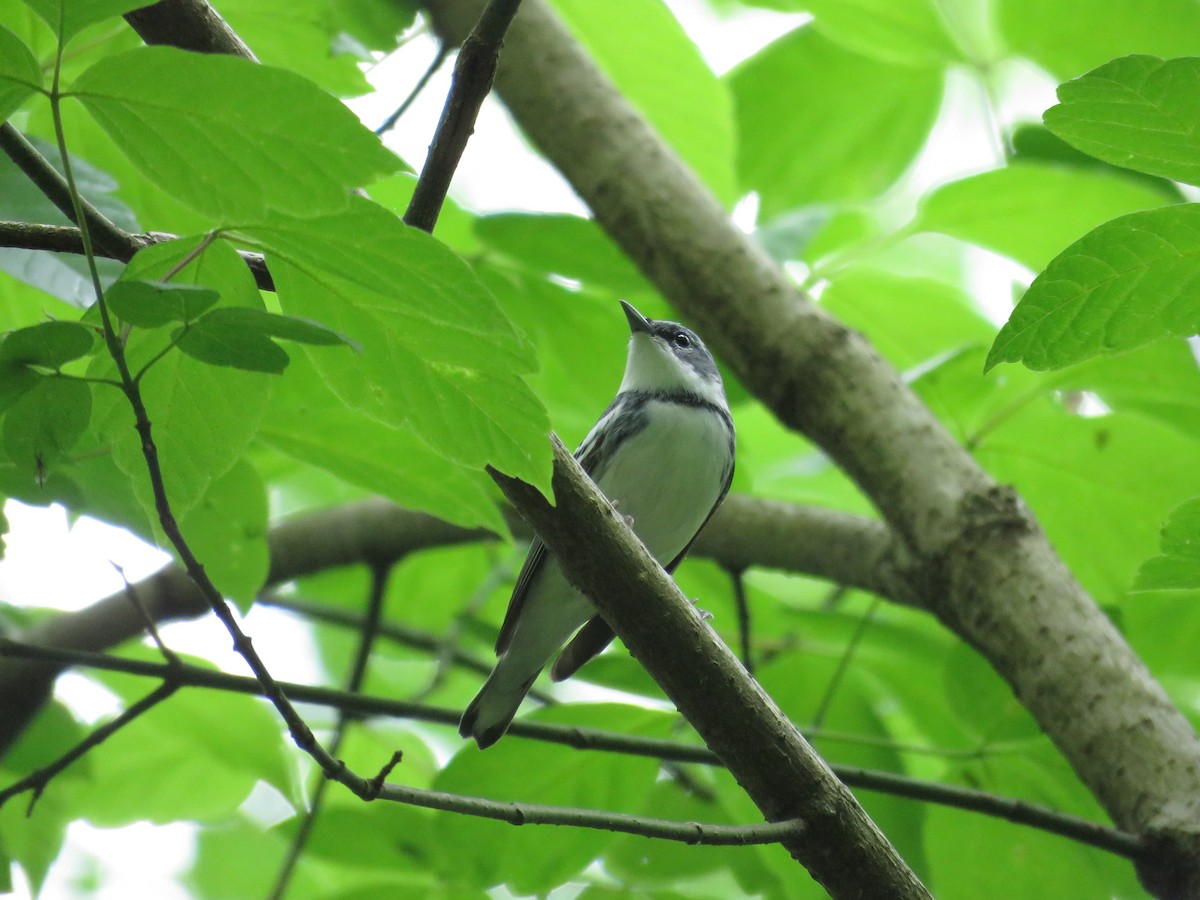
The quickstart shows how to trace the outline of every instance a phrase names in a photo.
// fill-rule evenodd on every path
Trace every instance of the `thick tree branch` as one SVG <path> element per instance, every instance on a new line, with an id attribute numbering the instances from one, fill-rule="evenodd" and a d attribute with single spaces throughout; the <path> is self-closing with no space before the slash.
<path id="1" fill-rule="evenodd" d="M 554 507 L 532 486 L 492 471 L 493 478 L 558 559 L 568 579 L 594 602 L 602 615 L 761 810 L 767 821 L 802 820 L 806 829 L 781 843 L 833 897 L 880 898 L 929 897 L 927 891 L 846 789 L 706 623 L 585 474 L 563 444 L 554 437 Z"/>
<path id="2" fill-rule="evenodd" d="M 912 551 L 909 583 L 918 584 L 938 617 L 990 660 L 1119 825 L 1158 837 L 1164 854 L 1139 872 L 1150 888 L 1166 896 L 1200 896 L 1200 738 L 1107 619 L 1058 558 L 1033 517 L 1011 490 L 997 486 L 861 336 L 844 327 L 801 294 L 765 253 L 731 223 L 721 207 L 616 90 L 541 0 L 527 0 L 509 32 L 496 88 L 521 126 L 591 207 L 598 221 L 659 289 L 692 320 L 745 384 L 786 424 L 812 437 L 856 480 Z M 442 40 L 458 40 L 478 14 L 479 0 L 425 0 Z"/>
<path id="3" fill-rule="evenodd" d="M 1136 836 L 1034 804 L 977 791 L 859 767 L 833 766 L 833 771 L 845 785 L 980 813 L 1039 829 L 1133 859 L 1145 850 L 1146 843 Z M 175 678 L 181 687 L 193 687 L 262 696 L 262 688 L 255 679 L 188 665 L 173 666 L 87 652 L 41 647 L 0 637 L 0 658 L 38 659 L 61 667 L 79 666 L 160 679 Z M 580 750 L 609 752 L 656 758 L 666 762 L 721 765 L 714 752 L 701 745 L 518 719 L 509 727 L 509 736 L 557 744 Z M 286 694 L 299 702 L 328 707 L 361 717 L 386 716 L 456 726 L 462 711 L 282 681 Z"/>

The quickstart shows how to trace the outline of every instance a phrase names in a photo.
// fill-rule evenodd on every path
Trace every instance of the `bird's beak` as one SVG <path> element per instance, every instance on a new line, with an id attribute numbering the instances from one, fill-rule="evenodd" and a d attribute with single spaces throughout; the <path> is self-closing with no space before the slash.
<path id="1" fill-rule="evenodd" d="M 631 329 L 631 333 L 635 334 L 639 332 L 650 334 L 651 330 L 650 321 L 630 304 L 623 299 L 619 301 L 625 313 Z"/>

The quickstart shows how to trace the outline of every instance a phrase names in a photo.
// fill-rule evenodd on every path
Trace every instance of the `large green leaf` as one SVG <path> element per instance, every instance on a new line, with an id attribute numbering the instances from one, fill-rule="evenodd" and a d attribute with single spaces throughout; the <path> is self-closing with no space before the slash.
<path id="1" fill-rule="evenodd" d="M 578 754 L 552 745 L 506 739 L 483 753 L 470 747 L 460 751 L 435 779 L 435 789 L 507 800 L 615 810 L 636 808 L 652 785 L 659 765 L 654 760 L 629 756 Z M 515 828 L 503 822 L 439 816 L 433 820 L 435 866 L 444 879 L 459 887 L 487 887 L 504 881 L 518 894 L 543 893 L 582 871 L 616 836 L 582 829 Z M 536 719 L 666 737 L 671 719 L 660 712 L 626 706 L 573 704 L 537 711 Z"/>
<path id="2" fill-rule="evenodd" d="M 665 4 L 657 0 L 609 0 L 601 5 L 587 0 L 555 0 L 553 5 L 607 75 L 722 201 L 729 205 L 737 198 L 734 172 L 735 138 L 730 97 Z"/>
<path id="3" fill-rule="evenodd" d="M 505 525 L 489 492 L 484 472 L 454 464 L 434 450 L 407 427 L 389 425 L 355 411 L 337 398 L 306 356 L 299 353 L 275 391 L 258 437 L 287 454 L 330 472 L 352 484 L 387 497 L 407 507 L 423 510 L 464 526 L 483 525 L 503 533 Z"/>
<path id="4" fill-rule="evenodd" d="M 1045 111 L 1044 122 L 1052 132 L 1076 148 L 1109 163 L 1196 185 L 1200 182 L 1200 57 L 1165 60 L 1136 54 L 1113 61 L 1058 88 L 1059 104 Z"/>
<path id="5" fill-rule="evenodd" d="M 11 332 L 0 339 L 0 363 L 9 364 L 35 365 L 57 370 L 66 363 L 89 354 L 96 344 L 96 337 L 93 330 L 78 322 L 58 321 L 48 321 Z"/>
<path id="6" fill-rule="evenodd" d="M 90 755 L 94 774 L 87 784 L 72 785 L 72 796 L 78 815 L 103 826 L 114 826 L 145 819 L 160 823 L 185 819 L 211 820 L 227 816 L 261 780 L 273 785 L 285 799 L 294 795 L 294 772 L 286 750 L 285 738 L 274 710 L 257 697 L 214 691 L 181 691 L 116 733 Z M 128 703 L 153 690 L 153 681 L 105 672 L 99 678 Z M 139 646 L 135 655 L 152 659 L 157 651 Z"/>
<path id="7" fill-rule="evenodd" d="M 1200 295 L 1195 288 L 1200 274 L 1200 205 L 1190 204 L 1130 214 L 1102 225 L 1064 250 L 1032 284 L 997 337 L 987 359 L 988 368 L 1002 362 L 1019 361 L 1034 369 L 1060 368 L 1105 353 L 1119 353 L 1165 337 L 1191 335 L 1200 330 Z"/>
<path id="8" fill-rule="evenodd" d="M 1012 49 L 1034 61 L 1062 80 L 1076 76 L 1117 57 L 1132 53 L 1145 53 L 1167 58 L 1195 54 L 1200 42 L 1200 7 L 1191 0 L 1141 0 L 1136 4 L 1123 0 L 999 0 L 996 11 L 1001 26 Z"/>
<path id="9" fill-rule="evenodd" d="M 474 233 L 484 245 L 519 262 L 533 271 L 577 280 L 587 285 L 606 287 L 623 296 L 653 290 L 635 267 L 593 220 L 565 214 L 500 213 L 479 218 L 475 224 Z"/>
<path id="10" fill-rule="evenodd" d="M 1124 595 L 1141 563 L 1158 551 L 1160 524 L 1181 498 L 1200 494 L 1200 472 L 1194 464 L 1197 443 L 1168 427 L 1129 412 L 1086 418 L 1071 414 L 1047 398 L 1032 401 L 998 425 L 980 443 L 974 454 L 998 480 L 1013 484 L 1029 504 L 1067 565 L 1100 603 L 1112 603 Z"/>
<path id="11" fill-rule="evenodd" d="M 816 18 L 816 27 L 830 38 L 852 51 L 890 63 L 927 65 L 960 62 L 964 56 L 947 28 L 949 18 L 937 0 L 787 0 L 783 1 L 769 4 L 776 8 L 786 7 L 812 13 Z M 956 24 L 969 4 L 960 1 L 955 4 Z"/>
<path id="12" fill-rule="evenodd" d="M 110 310 L 121 320 L 132 325 L 145 328 L 153 328 L 177 321 L 186 322 L 197 318 L 218 301 L 220 294 L 210 289 L 193 285 L 141 281 L 129 279 L 116 282 L 104 295 Z"/>
<path id="13" fill-rule="evenodd" d="M 1174 509 L 1163 526 L 1162 535 L 1161 554 L 1146 561 L 1137 574 L 1136 587 L 1144 590 L 1167 589 L 1200 589 L 1200 499 L 1193 499 Z"/>
<path id="14" fill-rule="evenodd" d="M 345 207 L 350 189 L 398 169 L 401 164 L 342 104 L 296 74 L 229 56 L 187 53 L 170 47 L 153 45 L 102 59 L 79 77 L 69 93 L 81 101 L 135 165 L 158 186 L 199 211 L 227 224 L 257 220 L 272 212 L 309 216 Z"/>
<path id="15" fill-rule="evenodd" d="M 1026 163 L 997 169 L 945 184 L 925 196 L 912 227 L 916 230 L 940 232 L 983 246 L 1014 259 L 1038 272 L 1064 247 L 1091 229 L 1116 216 L 1163 205 L 1162 193 L 1150 186 L 1109 172 L 1083 170 L 1041 163 Z"/>
<path id="16" fill-rule="evenodd" d="M 9 117 L 30 94 L 42 87 L 43 79 L 41 70 L 35 58 L 27 46 L 9 30 L 0 26 L 0 123 Z"/>
<path id="17" fill-rule="evenodd" d="M 76 444 L 88 426 L 92 413 L 92 390 L 90 385 L 79 380 L 47 377 L 21 395 L 5 414 L 3 424 L 4 448 L 10 460 L 23 469 L 41 474 L 44 469 L 57 462 Z"/>
<path id="18" fill-rule="evenodd" d="M 211 482 L 229 470 L 248 447 L 265 409 L 269 390 L 269 376 L 212 366 L 171 349 L 142 379 L 141 385 L 167 487 L 167 495 L 177 516 L 185 514 L 207 491 Z M 111 445 L 113 459 L 133 484 L 148 514 L 157 519 L 141 444 L 127 400 L 113 389 L 97 395 L 96 421 L 103 440 Z M 222 307 L 245 306 L 261 308 L 261 298 L 245 265 L 229 245 L 218 239 L 173 279 L 172 283 L 199 284 L 219 292 Z M 153 281 L 166 275 L 195 248 L 200 238 L 190 238 L 149 247 L 133 258 L 125 274 L 128 279 Z M 166 348 L 170 336 L 163 330 L 133 330 L 126 348 L 134 372 Z M 113 364 L 107 360 L 94 365 L 91 374 L 114 378 Z"/>
<path id="19" fill-rule="evenodd" d="M 735 96 L 740 140 L 739 170 L 743 189 L 759 191 L 764 219 L 796 207 L 826 201 L 853 201 L 873 198 L 890 186 L 913 161 L 933 126 L 942 97 L 942 73 L 937 69 L 890 65 L 853 53 L 829 41 L 812 27 L 801 28 L 772 43 L 732 73 L 731 84 Z"/>
<path id="20" fill-rule="evenodd" d="M 409 227 L 375 204 L 356 198 L 347 211 L 310 220 L 281 220 L 244 230 L 267 251 L 283 309 L 332 327 L 362 348 L 360 356 L 319 351 L 310 356 L 341 401 L 391 425 L 406 424 L 439 452 L 472 468 L 490 464 L 521 478 L 548 487 L 549 455 L 545 437 L 550 428 L 544 410 L 520 376 L 534 366 L 530 343 L 518 335 L 490 293 L 461 260 L 430 236 Z"/>

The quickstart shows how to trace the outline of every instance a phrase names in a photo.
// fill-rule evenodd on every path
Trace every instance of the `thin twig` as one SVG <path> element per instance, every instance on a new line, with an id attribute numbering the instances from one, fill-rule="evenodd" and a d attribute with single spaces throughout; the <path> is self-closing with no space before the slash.
<path id="1" fill-rule="evenodd" d="M 939 784 L 892 773 L 836 765 L 831 768 L 846 785 L 980 813 L 1052 833 L 1128 858 L 1135 858 L 1146 849 L 1141 837 L 1041 806 L 970 789 Z M 563 745 L 580 750 L 605 751 L 686 763 L 721 765 L 715 754 L 702 745 L 517 719 L 510 727 L 507 735 Z M 361 694 L 351 695 L 336 689 L 280 682 L 288 696 L 299 702 L 346 710 L 360 716 L 387 716 L 457 726 L 462 711 Z M 165 679 L 170 673 L 169 666 L 94 653 L 28 645 L 0 636 L 0 657 L 9 656 Z M 228 674 L 185 664 L 173 673 L 180 685 L 262 696 L 266 696 L 262 685 L 254 678 Z"/>
<path id="2" fill-rule="evenodd" d="M 813 730 L 821 729 L 837 691 L 841 684 L 857 649 L 872 622 L 881 602 L 878 597 L 873 597 L 870 604 L 858 623 L 843 652 L 819 702 L 810 725 Z"/>
<path id="3" fill-rule="evenodd" d="M 314 620 L 358 630 L 362 628 L 364 617 L 353 612 L 323 604 L 271 592 L 259 597 L 257 603 L 276 607 L 290 611 Z M 401 645 L 438 654 L 446 642 L 437 635 L 396 622 L 381 622 L 379 629 L 379 636 Z M 484 676 L 489 675 L 494 665 L 457 647 L 452 658 L 455 665 Z M 557 702 L 553 696 L 535 687 L 529 692 L 528 698 L 542 705 L 551 705 Z"/>
<path id="4" fill-rule="evenodd" d="M 404 216 L 404 223 L 432 233 L 447 194 L 451 180 L 473 131 L 480 107 L 491 89 L 504 36 L 519 7 L 520 0 L 489 0 L 476 25 L 459 50 L 451 87 L 425 163 Z"/>
<path id="5" fill-rule="evenodd" d="M 360 692 L 371 653 L 378 635 L 382 618 L 382 608 L 391 567 L 387 565 L 378 565 L 371 568 L 371 581 L 366 612 L 362 622 L 360 637 L 345 689 L 348 694 L 356 694 Z M 292 841 L 270 896 L 272 900 L 281 900 L 285 897 L 296 867 L 310 839 L 322 807 L 330 779 L 324 775 L 318 780 L 308 809 Z M 345 710 L 339 710 L 333 734 L 329 742 L 329 753 L 335 756 L 341 751 L 349 716 Z"/>
<path id="6" fill-rule="evenodd" d="M 143 604 L 135 587 L 128 579 L 123 568 L 114 561 L 110 560 L 111 564 L 121 578 L 125 588 L 125 592 L 131 603 L 145 622 L 147 632 L 168 664 L 176 666 L 182 662 L 177 655 L 167 646 L 161 637 L 154 621 Z"/>
<path id="7" fill-rule="evenodd" d="M 543 824 L 582 827 L 695 844 L 718 846 L 739 846 L 775 843 L 795 834 L 805 827 L 799 819 L 749 826 L 704 824 L 642 817 L 622 813 L 522 803 L 507 803 L 485 799 L 391 784 L 382 786 L 380 797 L 411 805 L 508 822 L 513 825 Z"/>
<path id="8" fill-rule="evenodd" d="M 381 136 L 393 128 L 398 121 L 411 106 L 449 55 L 451 48 L 444 42 L 440 42 L 436 56 L 405 99 L 395 111 L 389 115 L 379 127 L 375 129 L 375 134 Z"/>
<path id="9" fill-rule="evenodd" d="M 738 622 L 740 649 L 740 653 L 743 665 L 750 674 L 754 675 L 754 663 L 752 651 L 751 616 L 744 581 L 744 572 L 740 570 L 730 570 L 729 574 L 731 578 Z"/>
<path id="10" fill-rule="evenodd" d="M 175 666 L 168 664 L 164 673 L 164 682 L 142 699 L 126 709 L 112 720 L 96 728 L 85 738 L 53 762 L 28 775 L 0 792 L 0 808 L 13 797 L 28 790 L 32 791 L 26 815 L 31 814 L 36 803 L 51 780 L 82 756 L 159 703 L 169 698 L 184 683 L 174 678 Z"/>

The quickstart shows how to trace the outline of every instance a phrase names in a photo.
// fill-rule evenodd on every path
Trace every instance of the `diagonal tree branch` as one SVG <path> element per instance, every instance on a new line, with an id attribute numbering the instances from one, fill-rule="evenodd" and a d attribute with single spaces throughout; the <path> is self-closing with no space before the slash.
<path id="1" fill-rule="evenodd" d="M 554 438 L 553 506 L 532 486 L 490 470 L 493 478 L 557 558 L 568 580 L 593 601 L 601 614 L 769 820 L 801 819 L 807 828 L 781 843 L 833 897 L 880 898 L 929 897 L 929 893 L 848 791 L 711 629 L 669 576 L 663 571 L 558 439 Z"/>
<path id="2" fill-rule="evenodd" d="M 1125 828 L 1157 837 L 1161 854 L 1138 869 L 1145 884 L 1165 896 L 1200 896 L 1200 737 L 1056 555 L 1033 516 L 1012 490 L 996 485 L 867 343 L 803 296 L 765 253 L 731 223 L 716 201 L 623 98 L 541 0 L 527 0 L 509 33 L 507 53 L 497 76 L 498 91 L 523 129 L 591 207 L 598 221 L 658 288 L 697 325 L 746 386 L 786 424 L 810 436 L 859 483 L 910 550 L 909 581 L 920 586 L 936 616 L 989 659 L 1114 819 Z M 425 0 L 442 39 L 458 40 L 478 14 L 478 0 Z"/>

